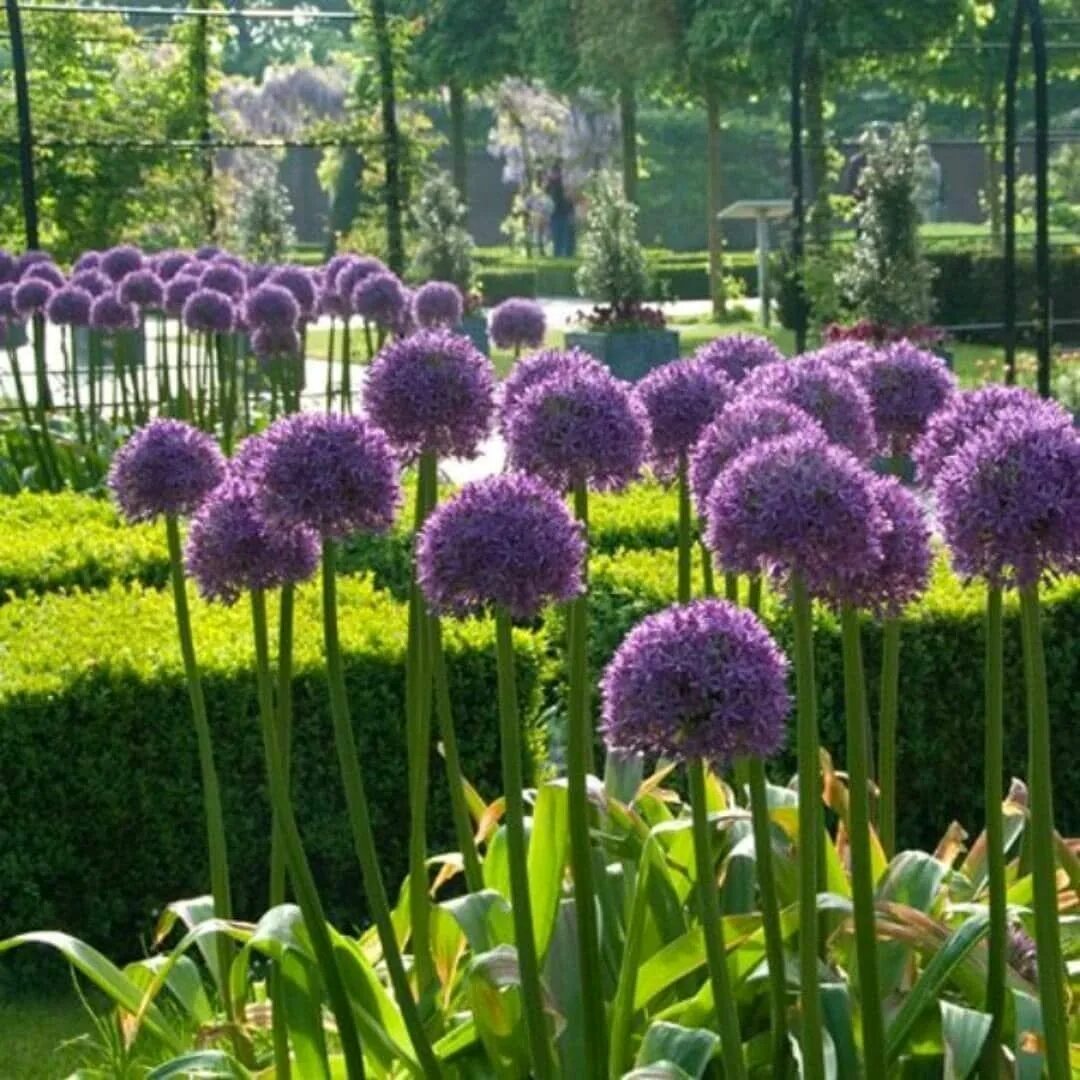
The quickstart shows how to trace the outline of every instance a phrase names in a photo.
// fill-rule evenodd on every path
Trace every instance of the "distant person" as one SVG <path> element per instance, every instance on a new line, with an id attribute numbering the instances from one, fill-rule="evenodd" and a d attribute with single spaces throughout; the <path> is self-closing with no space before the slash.
<path id="1" fill-rule="evenodd" d="M 542 189 L 532 189 L 524 200 L 526 223 L 529 236 L 529 249 L 534 250 L 542 257 L 546 255 L 551 234 L 552 200 Z"/>
<path id="2" fill-rule="evenodd" d="M 545 186 L 545 193 L 551 201 L 550 228 L 553 252 L 555 257 L 567 257 L 573 255 L 574 243 L 574 211 L 572 202 L 564 182 L 561 163 L 556 162 L 549 173 Z"/>
<path id="3" fill-rule="evenodd" d="M 927 222 L 936 222 L 941 220 L 944 206 L 944 187 L 942 166 L 933 156 L 931 149 L 928 145 L 922 144 L 915 151 L 915 201 L 923 220 Z"/>

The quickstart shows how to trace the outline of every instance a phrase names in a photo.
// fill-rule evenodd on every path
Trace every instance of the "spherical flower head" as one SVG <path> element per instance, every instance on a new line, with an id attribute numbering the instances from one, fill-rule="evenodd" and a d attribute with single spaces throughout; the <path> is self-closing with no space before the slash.
<path id="1" fill-rule="evenodd" d="M 164 310 L 170 316 L 176 318 L 181 317 L 185 305 L 191 296 L 195 294 L 199 288 L 197 279 L 186 275 L 181 272 L 166 284 L 164 291 Z"/>
<path id="2" fill-rule="evenodd" d="M 546 330 L 546 318 L 542 307 L 534 301 L 522 298 L 511 298 L 502 302 L 492 311 L 490 319 L 490 332 L 492 340 L 497 347 L 507 349 L 538 348 L 542 345 Z"/>
<path id="3" fill-rule="evenodd" d="M 230 472 L 229 477 L 207 497 L 192 519 L 185 547 L 185 566 L 202 597 L 232 605 L 244 592 L 269 589 L 304 581 L 312 576 L 318 566 L 320 551 L 318 534 L 308 528 L 272 528 L 261 512 L 256 487 Z"/>
<path id="4" fill-rule="evenodd" d="M 694 446 L 704 428 L 732 398 L 735 392 L 734 384 L 717 369 L 693 359 L 672 361 L 654 369 L 636 385 L 635 394 L 647 419 L 649 435 L 649 460 L 656 474 L 667 479 L 676 473 L 679 462 Z"/>
<path id="5" fill-rule="evenodd" d="M 719 370 L 735 383 L 740 383 L 751 370 L 783 360 L 783 354 L 769 339 L 751 334 L 736 333 L 719 337 L 699 348 L 693 356 L 700 361 Z"/>
<path id="6" fill-rule="evenodd" d="M 720 473 L 706 502 L 707 542 L 723 569 L 741 574 L 767 570 L 780 579 L 799 574 L 812 594 L 838 603 L 852 598 L 854 587 L 882 561 L 881 540 L 888 525 L 875 493 L 874 476 L 847 451 L 805 434 L 797 434 L 751 446 Z"/>
<path id="7" fill-rule="evenodd" d="M 461 322 L 464 308 L 464 302 L 460 289 L 451 282 L 439 281 L 429 281 L 417 289 L 412 300 L 412 309 L 416 322 L 420 327 L 433 328 L 439 327 L 454 328 Z"/>
<path id="8" fill-rule="evenodd" d="M 85 290 L 91 297 L 96 298 L 112 290 L 113 286 L 111 280 L 99 270 L 91 268 L 75 272 L 70 279 L 69 285 Z"/>
<path id="9" fill-rule="evenodd" d="M 823 428 L 802 410 L 777 399 L 750 397 L 739 397 L 723 408 L 713 421 L 704 428 L 690 458 L 690 484 L 699 515 L 705 517 L 708 497 L 718 476 L 740 454 L 759 443 L 800 433 L 823 442 L 828 441 Z"/>
<path id="10" fill-rule="evenodd" d="M 422 330 L 408 337 L 388 343 L 379 353 L 370 367 L 364 393 L 365 407 L 371 419 L 383 429 L 398 450 L 407 456 L 429 451 L 439 457 L 474 457 L 491 428 L 495 404 L 495 379 L 493 365 L 466 338 L 444 330 Z"/>
<path id="11" fill-rule="evenodd" d="M 199 278 L 200 289 L 217 291 L 233 301 L 239 301 L 243 296 L 246 289 L 246 282 L 244 274 L 230 263 L 218 262 L 212 262 L 202 273 Z"/>
<path id="12" fill-rule="evenodd" d="M 600 490 L 621 488 L 638 476 L 645 454 L 647 439 L 647 421 L 628 384 L 606 373 L 600 375 L 573 371 L 540 382 L 525 393 L 508 418 L 505 429 L 509 461 L 513 467 L 539 476 L 562 491 L 583 483 Z"/>
<path id="13" fill-rule="evenodd" d="M 306 320 L 312 318 L 316 311 L 318 294 L 315 283 L 310 272 L 303 267 L 295 265 L 285 265 L 272 270 L 266 281 L 290 291 L 300 309 L 300 316 Z"/>
<path id="14" fill-rule="evenodd" d="M 210 264 L 196 258 L 192 258 L 178 271 L 177 276 L 185 276 L 194 278 L 197 282 Z"/>
<path id="15" fill-rule="evenodd" d="M 17 277 L 21 278 L 31 266 L 41 263 L 55 263 L 53 256 L 49 252 L 39 249 L 28 249 L 20 254 L 16 260 Z"/>
<path id="16" fill-rule="evenodd" d="M 374 257 L 362 256 L 351 256 L 332 279 L 332 284 L 346 315 L 350 314 L 353 294 L 357 286 L 364 278 L 376 274 L 389 272 L 388 267 L 380 260 Z"/>
<path id="17" fill-rule="evenodd" d="M 848 450 L 861 460 L 869 458 L 875 451 L 877 441 L 869 397 L 853 375 L 830 364 L 818 357 L 804 356 L 794 360 L 771 364 L 754 370 L 747 378 L 742 388 L 745 392 L 785 401 L 805 411 L 823 427 L 831 441 Z"/>
<path id="18" fill-rule="evenodd" d="M 66 325 L 76 327 L 89 327 L 93 298 L 89 292 L 74 285 L 68 285 L 57 290 L 50 299 L 46 309 L 46 315 L 51 322 L 57 325 Z"/>
<path id="19" fill-rule="evenodd" d="M 339 273 L 354 260 L 357 256 L 351 253 L 343 253 L 332 257 L 326 264 L 323 270 L 323 288 L 333 290 L 336 286 L 336 280 Z"/>
<path id="20" fill-rule="evenodd" d="M 883 451 L 893 455 L 906 453 L 917 438 L 922 435 L 931 417 L 945 405 L 955 390 L 956 381 L 942 360 L 935 354 L 918 348 L 907 341 L 898 341 L 874 353 L 853 370 L 869 396 L 875 426 Z"/>
<path id="21" fill-rule="evenodd" d="M 225 478 L 225 461 L 217 445 L 212 438 L 187 423 L 169 419 L 156 419 L 136 432 L 114 456 L 108 479 L 109 486 L 123 515 L 131 522 L 150 521 L 161 515 L 180 516 L 194 512 L 210 492 Z"/>
<path id="22" fill-rule="evenodd" d="M 295 327 L 300 317 L 300 307 L 292 291 L 280 284 L 267 283 L 257 287 L 247 295 L 244 307 L 245 320 L 249 328 L 255 331 L 262 328 L 289 329 Z"/>
<path id="23" fill-rule="evenodd" d="M 0 284 L 0 320 L 7 322 L 15 321 L 21 318 L 15 308 L 14 301 L 15 284 L 10 282 Z"/>
<path id="24" fill-rule="evenodd" d="M 210 333 L 229 333 L 234 329 L 236 316 L 234 304 L 227 295 L 217 290 L 200 286 L 192 293 L 183 306 L 182 315 L 185 326 L 192 331 Z"/>
<path id="25" fill-rule="evenodd" d="M 302 346 L 300 336 L 293 326 L 264 325 L 256 328 L 251 336 L 252 349 L 256 356 L 262 358 L 299 358 Z"/>
<path id="26" fill-rule="evenodd" d="M 39 279 L 58 289 L 64 286 L 66 279 L 62 271 L 53 262 L 41 261 L 33 264 L 27 268 L 21 280 Z"/>
<path id="27" fill-rule="evenodd" d="M 194 254 L 196 259 L 205 262 L 209 262 L 218 256 L 224 254 L 223 250 L 218 246 L 211 244 L 201 246 L 195 250 Z"/>
<path id="28" fill-rule="evenodd" d="M 601 377 L 611 372 L 590 353 L 578 348 L 563 350 L 542 350 L 531 354 L 518 361 L 501 384 L 499 399 L 500 424 L 504 431 L 508 420 L 520 400 L 529 389 L 555 376 L 578 371 Z"/>
<path id="29" fill-rule="evenodd" d="M 167 251 L 161 253 L 155 258 L 153 263 L 155 271 L 162 282 L 166 284 L 172 281 L 191 260 L 191 256 L 187 253 L 182 251 Z"/>
<path id="30" fill-rule="evenodd" d="M 164 301 L 164 288 L 161 280 L 154 271 L 145 268 L 133 272 L 125 276 L 118 286 L 118 295 L 122 302 L 134 304 L 141 308 L 161 309 Z"/>
<path id="31" fill-rule="evenodd" d="M 73 265 L 73 275 L 86 271 L 99 269 L 101 261 L 101 253 L 94 251 L 86 251 L 80 255 Z"/>
<path id="32" fill-rule="evenodd" d="M 819 359 L 833 366 L 855 373 L 876 355 L 878 349 L 861 341 L 850 339 L 844 339 L 829 343 L 804 355 Z"/>
<path id="33" fill-rule="evenodd" d="M 397 276 L 387 271 L 368 275 L 358 282 L 352 293 L 350 303 L 352 311 L 357 315 L 386 329 L 392 329 L 397 325 L 408 305 L 406 295 L 401 283 Z"/>
<path id="34" fill-rule="evenodd" d="M 275 271 L 277 267 L 271 264 L 256 264 L 247 268 L 245 272 L 245 279 L 247 291 L 251 292 L 266 282 Z"/>
<path id="35" fill-rule="evenodd" d="M 1080 568 L 1080 435 L 1074 427 L 1046 421 L 1038 414 L 1025 414 L 1013 409 L 971 437 L 945 462 L 933 484 L 940 525 L 960 574 L 984 577 L 997 584 L 1014 582 L 1021 587 L 1035 584 L 1044 574 L 1073 572 Z"/>
<path id="36" fill-rule="evenodd" d="M 14 287 L 13 298 L 14 309 L 19 316 L 24 318 L 44 311 L 55 290 L 54 286 L 46 281 L 39 278 L 24 278 Z"/>
<path id="37" fill-rule="evenodd" d="M 6 250 L 0 249 L 0 284 L 14 283 L 18 278 L 19 273 L 16 258 Z"/>
<path id="38" fill-rule="evenodd" d="M 930 487 L 946 462 L 971 437 L 995 422 L 1005 413 L 1015 410 L 1023 414 L 1038 414 L 1045 423 L 1059 422 L 1062 426 L 1070 426 L 1073 418 L 1056 404 L 1048 401 L 1023 388 L 992 385 L 977 390 L 959 391 L 952 395 L 947 405 L 930 419 L 925 432 L 915 445 L 912 453 L 918 481 Z"/>
<path id="39" fill-rule="evenodd" d="M 102 254 L 99 265 L 101 270 L 114 284 L 119 282 L 130 273 L 143 268 L 145 260 L 142 252 L 136 247 L 132 245 L 120 245 L 110 249 Z"/>
<path id="40" fill-rule="evenodd" d="M 276 421 L 264 435 L 266 447 L 259 476 L 263 512 L 275 527 L 308 526 L 324 537 L 341 538 L 356 532 L 383 532 L 391 526 L 400 497 L 398 465 L 385 434 L 360 416 L 297 414 Z"/>
<path id="41" fill-rule="evenodd" d="M 418 579 L 431 608 L 461 616 L 499 607 L 520 620 L 534 618 L 546 604 L 568 600 L 582 592 L 585 547 L 582 530 L 557 494 L 536 478 L 510 473 L 465 485 L 458 494 L 434 510 L 418 537 L 417 554 Z"/>
<path id="42" fill-rule="evenodd" d="M 791 702 L 787 688 L 787 660 L 755 614 L 722 600 L 709 599 L 665 609 L 642 620 L 625 639 L 606 668 L 602 679 L 603 733 L 607 746 L 654 754 L 675 760 L 702 759 L 726 766 L 744 757 L 768 758 L 782 747 Z"/>
<path id="43" fill-rule="evenodd" d="M 94 299 L 91 309 L 90 324 L 93 329 L 105 332 L 130 331 L 139 328 L 139 311 L 134 305 L 123 303 L 114 292 L 108 292 Z"/>

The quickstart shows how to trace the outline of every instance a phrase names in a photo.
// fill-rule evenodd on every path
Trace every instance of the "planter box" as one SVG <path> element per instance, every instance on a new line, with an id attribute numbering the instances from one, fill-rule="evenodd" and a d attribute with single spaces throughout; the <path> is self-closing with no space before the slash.
<path id="1" fill-rule="evenodd" d="M 631 381 L 637 381 L 655 368 L 679 357 L 679 337 L 676 331 L 665 329 L 642 329 L 621 331 L 571 332 L 566 333 L 566 345 L 583 349 L 598 358 L 618 377 Z"/>
<path id="2" fill-rule="evenodd" d="M 0 335 L 1 340 L 0 344 L 5 349 L 12 350 L 20 348 L 28 344 L 28 336 L 25 322 L 14 321 L 6 324 L 3 331 Z"/>
<path id="3" fill-rule="evenodd" d="M 479 352 L 486 356 L 490 356 L 490 347 L 486 317 L 482 314 L 468 314 L 462 317 L 461 323 L 457 329 L 458 333 L 470 339 Z"/>

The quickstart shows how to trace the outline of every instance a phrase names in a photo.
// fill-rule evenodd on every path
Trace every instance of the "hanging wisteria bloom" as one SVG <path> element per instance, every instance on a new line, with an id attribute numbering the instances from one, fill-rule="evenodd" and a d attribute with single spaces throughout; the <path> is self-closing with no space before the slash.
<path id="1" fill-rule="evenodd" d="M 118 287 L 118 296 L 122 302 L 134 304 L 142 308 L 162 308 L 164 300 L 164 289 L 161 279 L 151 269 L 136 270 L 123 278 Z"/>
<path id="2" fill-rule="evenodd" d="M 38 279 L 46 282 L 57 289 L 63 287 L 66 282 L 65 275 L 54 263 L 43 261 L 30 265 L 22 276 L 22 280 Z"/>
<path id="3" fill-rule="evenodd" d="M 469 484 L 433 512 L 417 539 L 418 578 L 426 599 L 434 610 L 464 616 L 500 607 L 519 619 L 533 619 L 547 603 L 567 601 L 582 592 L 585 548 L 581 525 L 575 521 L 558 495 L 538 479 L 519 474 L 505 474 Z"/>
<path id="4" fill-rule="evenodd" d="M 694 359 L 685 359 L 671 362 L 654 369 L 636 385 L 635 394 L 645 413 L 649 434 L 649 461 L 657 475 L 666 478 L 674 474 L 680 462 L 694 446 L 706 425 L 713 420 L 735 394 L 734 384 L 716 368 Z"/>
<path id="5" fill-rule="evenodd" d="M 1063 426 L 1052 417 L 1048 422 L 1037 413 L 1025 414 L 1011 408 L 970 438 L 948 458 L 935 479 L 934 489 L 940 525 L 958 572 L 970 576 L 981 576 L 996 584 L 1015 581 L 1020 587 L 1036 584 L 1045 573 L 1069 573 L 1080 569 L 1080 433 L 1071 425 Z"/>
<path id="6" fill-rule="evenodd" d="M 825 345 L 804 355 L 819 359 L 832 365 L 854 373 L 874 357 L 878 349 L 864 342 L 855 340 L 839 340 Z"/>
<path id="7" fill-rule="evenodd" d="M 89 327 L 93 298 L 89 292 L 74 285 L 69 285 L 57 290 L 50 299 L 46 309 L 46 314 L 50 321 L 57 325 L 66 325 L 76 327 Z"/>
<path id="8" fill-rule="evenodd" d="M 94 329 L 109 332 L 137 330 L 140 322 L 138 309 L 132 304 L 122 302 L 113 291 L 95 298 L 91 309 L 90 324 Z"/>
<path id="9" fill-rule="evenodd" d="M 158 276 L 163 283 L 167 283 L 173 280 L 177 275 L 191 260 L 191 256 L 181 251 L 168 251 L 160 254 L 154 259 L 153 266 Z"/>
<path id="10" fill-rule="evenodd" d="M 319 414 L 296 414 L 276 421 L 264 434 L 265 452 L 257 471 L 262 509 L 272 525 L 286 527 L 308 526 L 324 537 L 339 539 L 356 532 L 382 532 L 391 527 L 400 498 L 398 465 L 385 434 L 361 417 Z"/>
<path id="11" fill-rule="evenodd" d="M 889 526 L 875 491 L 874 476 L 847 451 L 806 434 L 797 434 L 751 446 L 720 473 L 706 501 L 707 543 L 725 570 L 751 574 L 765 569 L 781 579 L 799 573 L 811 594 L 840 603 L 852 597 L 856 585 L 881 562 L 882 537 Z"/>
<path id="12" fill-rule="evenodd" d="M 275 269 L 268 275 L 267 282 L 286 289 L 291 293 L 300 309 L 300 317 L 305 320 L 311 319 L 316 312 L 318 293 L 310 272 L 303 267 L 294 265 L 284 265 Z"/>
<path id="13" fill-rule="evenodd" d="M 741 389 L 746 393 L 783 400 L 805 411 L 823 427 L 831 441 L 848 450 L 860 459 L 868 459 L 875 451 L 877 440 L 869 397 L 853 375 L 816 357 L 804 356 L 791 361 L 785 361 L 758 368 L 748 375 Z"/>
<path id="14" fill-rule="evenodd" d="M 179 516 L 193 513 L 208 494 L 225 478 L 225 461 L 214 439 L 187 424 L 172 419 L 157 419 L 137 431 L 114 456 L 108 479 L 109 486 L 122 513 L 130 522 L 151 521 L 160 515 Z"/>
<path id="15" fill-rule="evenodd" d="M 521 298 L 511 298 L 499 304 L 491 313 L 489 328 L 492 340 L 497 347 L 506 349 L 539 348 L 544 339 L 546 328 L 546 318 L 542 307 L 534 301 Z"/>
<path id="16" fill-rule="evenodd" d="M 387 271 L 368 275 L 358 282 L 351 295 L 350 305 L 353 313 L 387 330 L 392 330 L 397 326 L 408 307 L 405 291 L 397 276 Z"/>
<path id="17" fill-rule="evenodd" d="M 302 348 L 301 337 L 293 326 L 265 325 L 256 328 L 251 336 L 252 349 L 256 356 L 262 358 L 274 357 L 291 358 L 299 358 Z"/>
<path id="18" fill-rule="evenodd" d="M 81 254 L 75 262 L 73 266 L 73 275 L 85 271 L 99 269 L 101 261 L 101 253 L 94 251 L 86 251 Z"/>
<path id="19" fill-rule="evenodd" d="M 53 286 L 46 281 L 38 278 L 24 278 L 14 287 L 13 298 L 14 309 L 19 316 L 23 318 L 44 312 L 55 290 Z"/>
<path id="20" fill-rule="evenodd" d="M 499 395 L 499 407 L 500 425 L 505 433 L 507 420 L 519 401 L 528 390 L 554 376 L 576 371 L 601 376 L 609 374 L 609 370 L 591 354 L 579 348 L 571 348 L 563 350 L 542 350 L 529 355 L 515 364 L 501 385 Z"/>
<path id="21" fill-rule="evenodd" d="M 255 331 L 263 328 L 292 329 L 297 325 L 301 315 L 301 308 L 292 291 L 280 284 L 266 283 L 257 287 L 246 296 L 244 307 L 245 320 L 249 329 Z"/>
<path id="22" fill-rule="evenodd" d="M 165 286 L 164 295 L 164 311 L 170 316 L 176 318 L 181 317 L 185 305 L 190 297 L 198 291 L 199 286 L 196 278 L 180 274 L 175 277 Z"/>
<path id="23" fill-rule="evenodd" d="M 629 633 L 606 668 L 602 680 L 604 740 L 609 747 L 640 751 L 674 760 L 704 759 L 723 767 L 747 756 L 767 758 L 782 748 L 791 703 L 787 688 L 787 660 L 756 615 L 725 601 L 710 599 L 670 608 L 647 617 Z"/>
<path id="24" fill-rule="evenodd" d="M 490 431 L 495 407 L 495 379 L 493 365 L 466 338 L 444 330 L 422 330 L 406 338 L 389 343 L 378 354 L 370 368 L 364 392 L 365 407 L 371 419 L 384 430 L 397 450 L 410 455 L 426 452 L 442 457 L 473 457 Z"/>
<path id="25" fill-rule="evenodd" d="M 86 290 L 94 299 L 112 290 L 113 286 L 109 278 L 98 270 L 91 268 L 79 271 L 73 274 L 69 282 L 71 286 Z"/>
<path id="26" fill-rule="evenodd" d="M 120 245 L 106 251 L 102 254 L 98 265 L 102 272 L 114 283 L 118 283 L 128 274 L 140 269 L 144 266 L 145 260 L 143 254 L 138 248 L 131 245 Z"/>
<path id="27" fill-rule="evenodd" d="M 704 363 L 719 370 L 735 383 L 739 383 L 750 371 L 768 364 L 783 361 L 783 354 L 769 339 L 755 335 L 738 333 L 719 337 L 700 347 L 693 356 Z"/>
<path id="28" fill-rule="evenodd" d="M 188 329 L 199 332 L 214 333 L 229 333 L 234 329 L 236 317 L 235 307 L 227 295 L 212 288 L 199 287 L 184 303 L 182 313 L 183 320 Z"/>
<path id="29" fill-rule="evenodd" d="M 233 301 L 241 300 L 246 290 L 246 281 L 244 273 L 230 263 L 222 262 L 214 262 L 203 271 L 199 278 L 199 285 L 202 290 L 214 290 L 224 295 Z"/>
<path id="30" fill-rule="evenodd" d="M 740 397 L 726 406 L 703 431 L 693 450 L 690 461 L 690 484 L 699 515 L 705 517 L 708 497 L 720 472 L 741 453 L 758 443 L 795 434 L 827 441 L 824 429 L 804 411 L 784 402 L 768 398 Z"/>
<path id="31" fill-rule="evenodd" d="M 416 322 L 420 327 L 429 328 L 441 327 L 451 329 L 457 326 L 461 321 L 464 308 L 464 303 L 461 291 L 452 282 L 438 281 L 429 281 L 416 290 L 412 299 L 412 309 Z"/>

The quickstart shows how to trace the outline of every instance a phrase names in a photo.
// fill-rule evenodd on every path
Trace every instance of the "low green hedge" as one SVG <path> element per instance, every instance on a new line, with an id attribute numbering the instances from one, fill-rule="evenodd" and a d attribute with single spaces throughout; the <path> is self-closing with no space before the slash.
<path id="1" fill-rule="evenodd" d="M 0 877 L 0 937 L 29 928 L 60 927 L 115 956 L 133 956 L 163 903 L 205 890 L 208 879 L 196 749 L 169 593 L 114 585 L 101 592 L 16 600 L 0 609 Z M 406 608 L 362 578 L 342 581 L 340 601 L 348 690 L 388 887 L 396 889 L 406 869 L 408 807 L 403 719 Z M 250 918 L 266 908 L 269 819 L 252 671 L 248 606 L 224 609 L 196 602 L 193 616 L 225 805 L 236 910 Z M 296 804 L 314 869 L 333 918 L 346 927 L 364 918 L 363 894 L 351 844 L 332 741 L 323 671 L 318 588 L 302 588 L 297 601 L 294 759 Z M 445 638 L 457 729 L 466 773 L 488 796 L 499 791 L 493 631 L 489 622 L 448 623 Z M 545 650 L 534 633 L 517 634 L 518 680 L 523 719 L 534 717 Z M 454 846 L 442 763 L 433 758 L 430 824 L 432 852 Z"/>

